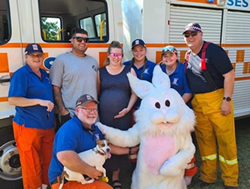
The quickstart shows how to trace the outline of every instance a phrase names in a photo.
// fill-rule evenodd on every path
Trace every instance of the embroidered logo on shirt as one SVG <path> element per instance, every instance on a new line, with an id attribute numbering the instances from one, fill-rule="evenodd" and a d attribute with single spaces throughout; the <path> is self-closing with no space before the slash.
<path id="1" fill-rule="evenodd" d="M 94 70 L 95 71 L 96 71 L 97 73 L 98 69 L 94 64 L 92 67 Z"/>
<path id="2" fill-rule="evenodd" d="M 178 84 L 177 81 L 178 83 L 178 78 L 174 78 L 172 84 L 174 85 L 178 85 Z"/>
<path id="3" fill-rule="evenodd" d="M 144 72 L 144 73 L 149 74 L 149 69 L 145 69 Z"/>

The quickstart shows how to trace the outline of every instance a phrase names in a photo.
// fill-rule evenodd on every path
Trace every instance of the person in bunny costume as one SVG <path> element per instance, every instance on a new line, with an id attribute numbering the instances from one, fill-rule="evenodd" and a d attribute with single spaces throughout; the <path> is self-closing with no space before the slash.
<path id="1" fill-rule="evenodd" d="M 100 123 L 100 122 L 96 124 L 110 142 L 121 147 L 131 147 L 140 144 L 140 149 L 138 153 L 137 165 L 133 173 L 132 180 L 131 189 L 164 189 L 168 188 L 183 189 L 187 188 L 184 179 L 184 170 L 192 158 L 195 152 L 195 147 L 192 142 L 190 131 L 192 131 L 195 124 L 195 117 L 193 112 L 185 103 L 179 94 L 174 89 L 170 88 L 170 82 L 168 77 L 161 69 L 157 64 L 153 72 L 152 83 L 144 80 L 141 80 L 129 73 L 127 75 L 129 79 L 130 85 L 133 90 L 142 100 L 140 108 L 135 113 L 136 123 L 133 127 L 126 131 L 123 131 L 106 126 Z"/>

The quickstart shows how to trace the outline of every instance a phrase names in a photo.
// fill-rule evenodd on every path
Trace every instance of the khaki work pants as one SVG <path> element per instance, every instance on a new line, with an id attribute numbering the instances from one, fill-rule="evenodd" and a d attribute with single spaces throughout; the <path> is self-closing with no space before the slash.
<path id="1" fill-rule="evenodd" d="M 220 166 L 222 173 L 222 179 L 225 186 L 238 186 L 238 170 L 237 151 L 235 133 L 235 128 L 233 108 L 233 102 L 231 102 L 231 108 L 232 106 L 231 114 L 224 116 L 221 113 L 221 105 L 224 93 L 223 89 L 219 89 L 219 90 L 207 93 L 201 94 L 195 94 L 192 104 L 196 117 L 195 133 L 202 161 L 200 170 L 201 172 L 200 179 L 208 183 L 212 183 L 216 182 L 217 178 L 217 162 L 219 159 Z M 217 143 L 218 145 L 218 157 L 217 154 Z"/>

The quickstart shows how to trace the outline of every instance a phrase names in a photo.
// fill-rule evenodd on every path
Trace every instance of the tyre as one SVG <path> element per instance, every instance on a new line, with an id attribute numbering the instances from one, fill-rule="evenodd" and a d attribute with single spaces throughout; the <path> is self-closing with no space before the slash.
<path id="1" fill-rule="evenodd" d="M 0 183 L 1 189 L 21 189 L 22 187 L 22 183 L 21 166 L 18 151 L 15 142 L 13 133 L 12 126 L 10 126 L 6 127 L 0 128 Z"/>

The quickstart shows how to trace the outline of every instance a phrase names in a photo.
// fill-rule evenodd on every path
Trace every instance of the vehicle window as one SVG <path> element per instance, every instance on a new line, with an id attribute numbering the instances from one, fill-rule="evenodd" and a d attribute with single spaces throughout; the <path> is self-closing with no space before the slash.
<path id="1" fill-rule="evenodd" d="M 42 32 L 42 36 L 44 40 L 53 41 L 61 41 L 62 39 L 62 35 L 63 29 L 61 27 L 61 22 L 60 18 L 50 17 L 41 17 Z"/>
<path id="2" fill-rule="evenodd" d="M 107 36 L 106 29 L 106 14 L 102 13 L 103 14 L 99 14 L 95 16 L 95 25 L 98 32 L 98 36 L 101 38 L 105 37 Z"/>
<path id="3" fill-rule="evenodd" d="M 82 19 L 80 21 L 80 27 L 83 28 L 88 31 L 88 37 L 90 38 L 94 38 L 96 36 L 95 33 L 94 27 L 93 25 L 92 18 L 90 17 Z"/>
<path id="4" fill-rule="evenodd" d="M 102 0 L 89 1 L 89 0 L 69 0 L 40 0 L 39 3 L 41 27 L 41 35 L 43 40 L 47 42 L 65 42 L 70 40 L 71 36 L 71 30 L 76 27 L 84 28 L 88 33 L 88 37 L 90 38 L 90 42 L 108 42 L 108 31 L 107 27 L 108 23 L 107 16 L 107 5 L 106 1 Z"/>
<path id="5" fill-rule="evenodd" d="M 9 9 L 8 2 L 10 2 L 6 0 L 2 0 L 1 2 L 0 0 L 0 44 L 4 44 L 5 43 L 9 40 L 10 36 L 10 29 L 9 31 L 10 26 L 8 25 L 10 25 L 9 16 Z"/>

